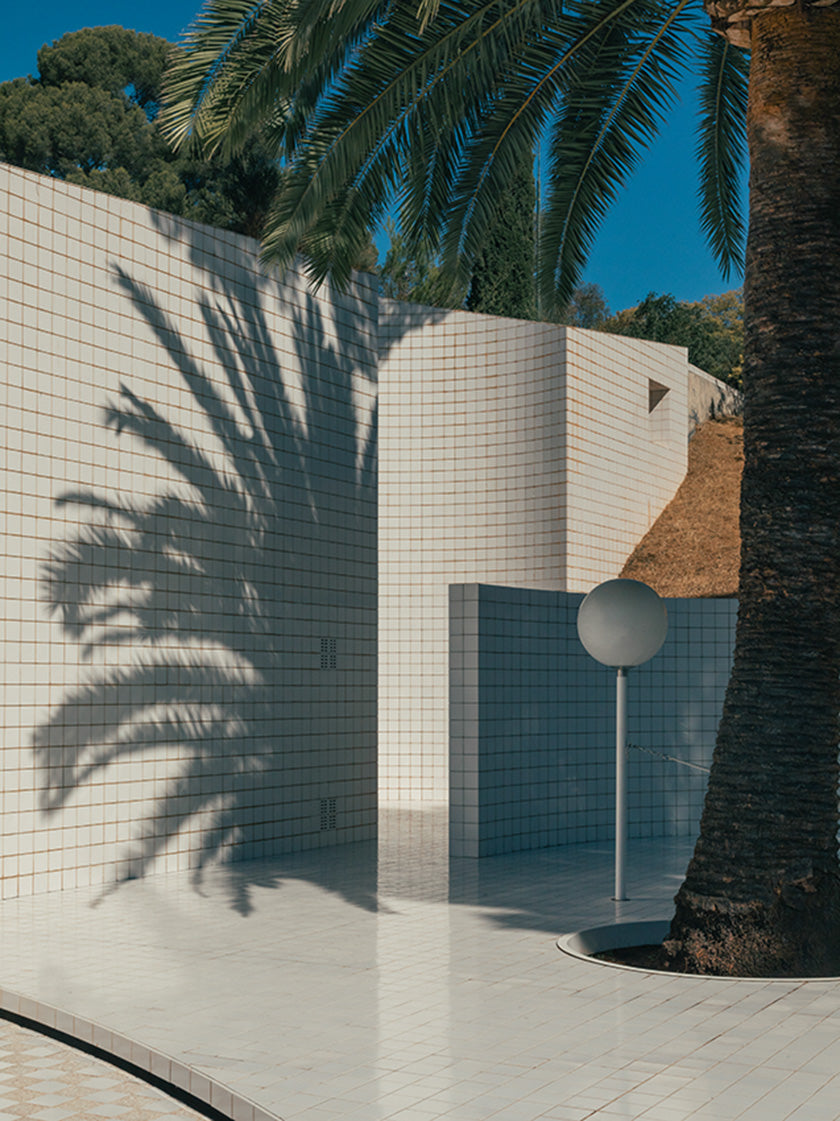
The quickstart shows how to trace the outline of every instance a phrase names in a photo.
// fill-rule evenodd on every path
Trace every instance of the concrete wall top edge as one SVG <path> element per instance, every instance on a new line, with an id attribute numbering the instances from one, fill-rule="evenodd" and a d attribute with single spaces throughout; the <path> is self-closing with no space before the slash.
<path id="1" fill-rule="evenodd" d="M 235 250 L 238 264 L 249 272 L 252 283 L 273 287 L 290 285 L 305 292 L 313 291 L 298 262 L 282 277 L 265 269 L 259 262 L 259 243 L 249 236 L 209 226 L 134 202 L 6 164 L 0 164 L 0 189 L 16 194 L 15 185 L 20 185 L 20 196 L 38 206 L 41 200 L 37 196 L 50 192 L 75 200 L 87 210 L 92 209 L 110 217 L 130 219 L 136 226 L 144 215 L 149 228 L 174 243 L 189 246 L 194 253 L 215 256 L 214 247 L 225 246 L 224 256 L 229 260 L 231 250 Z M 378 304 L 384 333 L 389 334 L 401 320 L 403 331 L 442 324 L 453 325 L 495 326 L 506 331 L 533 333 L 535 327 L 559 341 L 634 352 L 687 361 L 687 348 L 563 325 L 481 314 L 461 309 L 441 309 L 378 296 L 378 279 L 372 274 L 356 272 L 348 292 L 342 293 L 327 282 L 317 292 L 341 309 L 343 305 L 360 299 L 367 303 Z M 704 371 L 692 366 L 692 372 L 723 386 Z"/>
<path id="2" fill-rule="evenodd" d="M 630 349 L 637 352 L 667 357 L 673 359 L 678 357 L 687 363 L 688 349 L 678 345 L 659 342 L 597 330 L 574 327 L 566 327 L 570 342 L 589 344 L 596 340 L 603 345 L 609 345 L 611 340 L 615 340 L 622 349 Z"/>
<path id="3" fill-rule="evenodd" d="M 49 196 L 60 196 L 69 202 L 69 212 L 82 220 L 98 213 L 105 220 L 105 235 L 121 237 L 120 221 L 131 221 L 135 242 L 145 226 L 151 239 L 162 235 L 172 246 L 172 254 L 177 256 L 179 249 L 193 254 L 193 264 L 209 265 L 214 257 L 246 271 L 251 285 L 275 291 L 291 288 L 314 297 L 326 297 L 340 315 L 342 310 L 361 301 L 367 304 L 378 305 L 378 280 L 374 274 L 356 272 L 347 291 L 342 292 L 328 282 L 316 291 L 310 284 L 299 261 L 282 275 L 263 266 L 259 259 L 259 241 L 246 235 L 204 224 L 98 191 L 0 162 L 0 192 L 10 195 L 9 203 L 1 209 L 10 218 L 24 217 L 24 207 L 42 207 Z M 15 196 L 20 205 L 13 204 Z M 86 226 L 96 225 L 88 220 Z"/>
<path id="4" fill-rule="evenodd" d="M 562 596 L 572 600 L 582 601 L 586 593 L 549 588 L 524 587 L 511 584 L 467 583 L 449 583 L 450 600 L 488 598 L 525 598 L 533 596 L 557 597 Z M 662 597 L 666 603 L 672 603 L 676 605 L 694 605 L 712 608 L 717 605 L 722 610 L 730 610 L 733 605 L 737 605 L 737 597 Z"/>
<path id="5" fill-rule="evenodd" d="M 281 277 L 265 269 L 259 262 L 259 242 L 245 235 L 209 226 L 137 203 L 6 164 L 0 164 L 0 189 L 38 206 L 45 191 L 61 195 L 83 206 L 116 219 L 130 219 L 135 226 L 144 222 L 152 233 L 162 234 L 176 246 L 180 244 L 201 255 L 218 256 L 214 249 L 224 247 L 223 256 L 230 262 L 231 250 L 235 250 L 235 263 L 248 271 L 252 283 L 273 288 L 292 287 L 304 293 L 315 294 L 299 262 Z M 342 293 L 327 282 L 316 293 L 336 305 L 338 316 L 344 306 L 359 301 L 378 306 L 382 332 L 386 337 L 399 327 L 403 333 L 442 324 L 500 328 L 505 331 L 533 333 L 536 328 L 560 343 L 593 345 L 626 353 L 645 353 L 672 361 L 687 362 L 687 348 L 576 327 L 483 314 L 460 309 L 441 309 L 379 296 L 377 276 L 356 271 L 348 292 Z M 691 367 L 692 372 L 724 388 L 728 388 L 697 367 Z M 15 207 L 8 207 L 11 216 L 20 216 Z"/>

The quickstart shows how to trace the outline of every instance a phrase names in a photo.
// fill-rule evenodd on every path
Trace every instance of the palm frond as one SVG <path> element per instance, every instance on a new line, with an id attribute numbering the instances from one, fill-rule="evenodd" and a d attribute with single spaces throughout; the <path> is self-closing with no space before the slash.
<path id="1" fill-rule="evenodd" d="M 699 114 L 697 152 L 700 168 L 699 198 L 702 228 L 725 279 L 733 269 L 740 270 L 743 266 L 745 227 L 741 202 L 741 175 L 746 159 L 746 114 L 749 56 L 717 34 L 704 34 L 700 42 Z"/>
<path id="2" fill-rule="evenodd" d="M 341 251 L 352 245 L 398 189 L 413 237 L 437 237 L 441 210 L 429 200 L 444 200 L 457 170 L 466 136 L 475 129 L 492 101 L 494 88 L 511 71 L 510 62 L 517 46 L 538 36 L 553 5 L 534 0 L 519 0 L 513 5 L 497 0 L 466 4 L 442 3 L 435 21 L 422 36 L 416 33 L 413 13 L 396 5 L 333 90 L 328 91 L 298 147 L 288 176 L 265 226 L 264 258 L 284 265 L 302 245 L 311 275 L 317 282 L 329 273 L 340 281 L 349 271 Z M 330 248 L 330 229 L 338 241 Z"/>
<path id="3" fill-rule="evenodd" d="M 311 280 L 345 282 L 369 232 L 396 202 L 407 246 L 442 254 L 454 289 L 463 287 L 494 219 L 498 197 L 524 160 L 546 147 L 549 172 L 540 230 L 539 285 L 543 306 L 563 301 L 577 282 L 600 222 L 675 100 L 675 82 L 696 44 L 692 22 L 697 0 L 331 0 L 210 0 L 186 38 L 165 93 L 167 129 L 177 143 L 192 135 L 209 148 L 240 144 L 256 126 L 286 162 L 283 180 L 264 224 L 263 261 L 283 269 L 300 252 Z M 701 139 L 702 224 L 724 270 L 737 262 L 743 235 L 736 190 L 742 142 L 740 127 L 746 65 L 742 57 L 715 37 L 704 64 Z"/>
<path id="4" fill-rule="evenodd" d="M 568 87 L 548 136 L 549 168 L 545 207 L 541 217 L 538 256 L 538 288 L 545 309 L 564 305 L 579 279 L 591 245 L 606 211 L 635 168 L 642 151 L 650 144 L 676 97 L 675 81 L 687 61 L 685 42 L 691 14 L 686 0 L 677 4 L 640 0 L 593 38 L 588 51 L 567 74 Z M 604 74 L 612 75 L 611 82 L 604 82 Z"/>
<path id="5" fill-rule="evenodd" d="M 481 121 L 467 133 L 458 179 L 449 208 L 444 238 L 446 268 L 457 273 L 462 281 L 467 279 L 494 217 L 498 198 L 522 162 L 531 162 L 548 122 L 555 118 L 570 83 L 570 76 L 588 65 L 594 43 L 631 7 L 635 0 L 624 0 L 605 11 L 589 4 L 584 11 L 571 5 L 538 35 L 518 44 L 510 62 L 501 93 L 487 100 Z"/>
<path id="6" fill-rule="evenodd" d="M 209 0 L 185 35 L 168 70 L 163 92 L 162 129 L 175 148 L 194 146 L 206 153 L 235 151 L 256 131 L 282 137 L 295 120 L 305 119 L 312 102 L 307 90 L 323 90 L 346 65 L 361 38 L 365 36 L 381 0 L 352 4 L 345 0 Z"/>
<path id="7" fill-rule="evenodd" d="M 168 69 L 164 82 L 160 120 L 163 133 L 174 147 L 183 148 L 193 144 L 199 148 L 201 142 L 211 151 L 210 128 L 206 139 L 198 119 L 205 101 L 211 98 L 222 74 L 227 85 L 236 78 L 236 67 L 231 67 L 231 61 L 242 47 L 265 22 L 260 20 L 271 0 L 256 3 L 252 0 L 209 0 L 183 37 Z M 263 56 L 263 65 L 271 59 Z"/>

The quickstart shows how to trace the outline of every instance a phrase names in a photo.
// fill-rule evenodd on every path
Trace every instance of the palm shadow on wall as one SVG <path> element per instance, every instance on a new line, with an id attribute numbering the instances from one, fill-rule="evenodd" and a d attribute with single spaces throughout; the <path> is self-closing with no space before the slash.
<path id="1" fill-rule="evenodd" d="M 291 400 L 282 382 L 283 360 L 272 338 L 256 292 L 218 281 L 198 301 L 207 337 L 227 383 L 223 390 L 190 355 L 188 342 L 148 289 L 117 267 L 117 281 L 166 350 L 189 391 L 199 426 L 211 439 L 186 432 L 126 384 L 106 411 L 106 423 L 122 440 L 138 441 L 160 457 L 173 484 L 144 501 L 89 491 L 62 495 L 60 505 L 75 507 L 86 526 L 53 552 L 43 572 L 49 608 L 86 656 L 105 653 L 87 683 L 73 691 L 36 731 L 33 744 L 38 766 L 48 777 L 40 796 L 46 813 L 60 812 L 76 788 L 107 781 L 108 768 L 163 755 L 178 762 L 124 853 L 123 880 L 144 874 L 181 830 L 199 831 L 198 881 L 209 862 L 237 857 L 228 877 L 232 907 L 247 915 L 253 886 L 278 886 L 284 863 L 246 860 L 269 855 L 278 802 L 290 803 L 308 765 L 306 743 L 286 721 L 315 699 L 323 716 L 342 717 L 335 687 L 318 675 L 318 637 L 300 640 L 308 586 L 337 596 L 334 619 L 341 621 L 355 604 L 335 588 L 335 505 L 343 517 L 374 532 L 375 413 L 366 432 L 356 416 L 352 383 L 370 353 L 364 309 L 346 297 L 341 347 L 329 337 L 317 301 L 306 295 L 293 315 L 292 341 L 302 372 L 303 407 Z M 367 880 L 343 881 L 341 863 L 324 861 L 322 887 L 340 892 L 362 907 L 375 907 L 375 863 Z M 345 433 L 327 462 L 312 456 L 313 431 L 324 422 L 324 398 L 336 429 Z M 131 656 L 113 654 L 122 664 L 109 669 L 107 650 L 129 647 Z M 369 781 L 375 784 L 375 759 L 364 759 Z M 355 709 L 355 715 L 375 722 L 375 711 Z M 313 471 L 330 476 L 327 487 L 314 478 Z M 307 573 L 296 588 L 293 572 Z"/>

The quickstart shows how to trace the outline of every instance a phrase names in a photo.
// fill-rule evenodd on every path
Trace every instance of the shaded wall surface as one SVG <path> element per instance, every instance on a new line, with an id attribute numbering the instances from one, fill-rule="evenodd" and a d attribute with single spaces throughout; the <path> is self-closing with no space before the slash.
<path id="1" fill-rule="evenodd" d="M 577 636 L 576 623 L 581 594 L 474 585 L 453 585 L 450 591 L 450 850 L 453 855 L 474 857 L 561 844 L 605 840 L 615 837 L 615 670 L 600 665 L 586 653 Z M 732 656 L 737 601 L 732 599 L 668 599 L 669 633 L 661 651 L 647 663 L 628 672 L 628 776 L 628 828 L 630 836 L 691 835 L 697 829 Z"/>
<path id="2" fill-rule="evenodd" d="M 691 432 L 706 420 L 739 415 L 743 409 L 742 394 L 732 386 L 722 382 L 697 367 L 690 364 L 688 390 L 689 426 Z"/>
<path id="3" fill-rule="evenodd" d="M 251 857 L 374 835 L 376 810 L 376 434 L 377 301 L 374 286 L 361 280 L 344 296 L 313 296 L 303 279 L 292 274 L 282 284 L 261 274 L 251 240 L 172 219 L 132 204 L 0 165 L 0 292 L 3 560 L 0 573 L 2 696 L 2 884 L 5 895 L 117 880 L 153 865 L 166 870 L 200 865 L 211 858 Z"/>
<path id="4" fill-rule="evenodd" d="M 0 504 L 3 558 L 0 579 L 2 698 L 2 883 L 5 894 L 115 880 L 151 867 L 171 869 L 368 837 L 375 829 L 377 517 L 381 535 L 379 721 L 382 794 L 389 799 L 447 800 L 449 793 L 449 584 L 477 582 L 580 592 L 619 572 L 623 561 L 675 491 L 685 472 L 688 366 L 682 349 L 566 328 L 378 300 L 374 281 L 359 276 L 346 295 L 312 291 L 294 271 L 279 283 L 260 272 L 254 242 L 20 170 L 0 165 Z M 696 395 L 718 398 L 718 383 L 700 378 Z M 382 419 L 376 436 L 377 378 Z"/>

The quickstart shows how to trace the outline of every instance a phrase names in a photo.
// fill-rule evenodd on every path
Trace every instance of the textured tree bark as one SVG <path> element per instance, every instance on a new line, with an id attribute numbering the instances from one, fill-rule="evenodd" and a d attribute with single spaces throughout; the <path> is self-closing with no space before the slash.
<path id="1" fill-rule="evenodd" d="M 749 91 L 750 213 L 745 286 L 745 457 L 741 509 L 742 553 L 736 647 L 697 845 L 676 902 L 676 913 L 663 951 L 663 966 L 684 971 L 757 976 L 810 976 L 840 973 L 840 867 L 838 863 L 838 717 L 840 706 L 840 210 L 840 7 L 772 7 L 753 16 Z"/>

